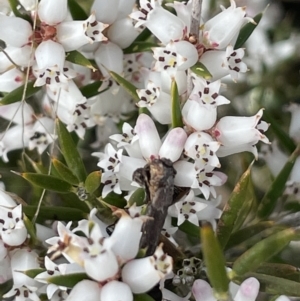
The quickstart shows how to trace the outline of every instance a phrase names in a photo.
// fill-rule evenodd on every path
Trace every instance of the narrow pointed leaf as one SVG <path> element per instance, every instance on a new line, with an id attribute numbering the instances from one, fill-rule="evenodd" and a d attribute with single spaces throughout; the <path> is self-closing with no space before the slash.
<path id="1" fill-rule="evenodd" d="M 50 277 L 47 279 L 45 280 L 49 283 L 55 284 L 60 286 L 64 286 L 69 288 L 73 288 L 77 283 L 81 281 L 90 278 L 84 273 L 76 273 L 72 274 L 69 274 L 56 276 Z"/>
<path id="2" fill-rule="evenodd" d="M 237 275 L 241 276 L 248 272 L 252 271 L 259 267 L 259 265 L 265 262 L 277 254 L 288 244 L 293 240 L 297 239 L 297 235 L 294 229 L 288 228 L 272 235 L 263 240 L 259 242 L 249 249 L 239 257 L 235 261 L 233 265 L 233 272 Z"/>
<path id="3" fill-rule="evenodd" d="M 175 80 L 172 80 L 171 89 L 171 95 L 172 113 L 172 128 L 180 127 L 184 127 L 183 126 L 182 116 L 181 113 L 180 96 L 179 96 L 177 84 Z"/>
<path id="4" fill-rule="evenodd" d="M 79 180 L 67 166 L 58 160 L 54 158 L 52 159 L 52 163 L 54 167 L 61 179 L 62 179 L 73 185 L 77 185 L 79 184 Z"/>
<path id="5" fill-rule="evenodd" d="M 77 148 L 73 140 L 71 135 L 67 130 L 65 126 L 61 121 L 57 119 L 56 122 L 57 132 L 59 139 L 60 146 L 65 160 L 66 160 L 67 165 L 74 174 L 81 181 L 79 182 L 84 182 L 86 178 L 86 170 Z"/>
<path id="6" fill-rule="evenodd" d="M 85 188 L 87 192 L 91 194 L 96 191 L 99 187 L 101 183 L 101 172 L 99 171 L 95 171 L 91 173 L 87 176 L 85 183 Z"/>
<path id="7" fill-rule="evenodd" d="M 277 203 L 278 198 L 281 197 L 285 189 L 285 185 L 287 181 L 292 170 L 296 160 L 299 154 L 300 148 L 296 148 L 296 149 L 291 155 L 286 163 L 280 172 L 274 180 L 267 192 L 265 194 L 259 206 L 257 216 L 262 219 L 266 218 L 271 214 Z"/>
<path id="8" fill-rule="evenodd" d="M 97 81 L 95 82 L 94 82 L 85 86 L 81 87 L 80 90 L 83 96 L 87 98 L 90 98 L 102 93 L 104 90 L 100 92 L 98 91 L 102 84 L 102 82 L 101 81 Z"/>
<path id="9" fill-rule="evenodd" d="M 146 41 L 151 35 L 152 34 L 150 30 L 147 28 L 145 28 L 138 36 L 135 40 L 134 42 L 142 41 Z"/>
<path id="10" fill-rule="evenodd" d="M 229 282 L 225 268 L 225 260 L 221 249 L 218 241 L 212 228 L 210 224 L 205 224 L 201 229 L 201 237 L 202 249 L 205 265 L 207 269 L 207 274 L 211 284 L 214 290 L 215 294 L 217 300 L 228 300 L 228 296 Z"/>
<path id="11" fill-rule="evenodd" d="M 128 81 L 116 73 L 112 71 L 110 71 L 110 74 L 114 80 L 122 86 L 129 94 L 133 99 L 133 100 L 137 102 L 139 101 L 139 97 L 136 91 L 137 89 L 137 87 L 136 87 Z"/>
<path id="12" fill-rule="evenodd" d="M 217 230 L 217 236 L 220 243 L 222 249 L 224 249 L 228 241 L 238 219 L 240 214 L 242 211 L 243 205 L 248 202 L 252 202 L 252 196 L 249 194 L 248 189 L 250 181 L 251 172 L 250 172 L 252 164 L 251 164 L 241 177 L 235 187 L 224 209 L 221 217 L 218 223 Z"/>
<path id="13" fill-rule="evenodd" d="M 158 47 L 159 45 L 155 43 L 151 42 L 146 42 L 136 41 L 138 42 L 133 42 L 130 46 L 125 49 L 124 50 L 124 54 L 128 54 L 144 52 L 148 52 L 152 51 L 153 46 L 154 47 Z"/>
<path id="14" fill-rule="evenodd" d="M 26 85 L 22 85 L 4 96 L 1 100 L 0 103 L 0 105 L 6 105 L 14 103 L 22 100 L 23 93 L 25 86 Z M 34 82 L 28 82 L 26 89 L 25 98 L 26 99 L 31 96 L 33 95 L 41 89 L 41 87 L 34 87 Z"/>
<path id="15" fill-rule="evenodd" d="M 34 244 L 39 241 L 38 240 L 36 233 L 36 230 L 34 225 L 29 218 L 25 215 L 23 217 L 24 224 L 30 237 L 31 242 Z"/>
<path id="16" fill-rule="evenodd" d="M 119 195 L 113 192 L 110 192 L 103 200 L 104 202 L 110 205 L 111 205 L 115 206 L 119 208 L 123 208 L 128 204 L 122 195 Z"/>
<path id="17" fill-rule="evenodd" d="M 18 0 L 8 0 L 8 1 L 15 16 L 23 19 L 29 22 L 30 24 L 32 21 L 29 15 L 24 13 L 20 13 L 22 12 L 16 7 L 19 7 L 20 4 Z"/>
<path id="18" fill-rule="evenodd" d="M 128 203 L 128 206 L 133 206 L 131 205 L 136 204 L 136 206 L 142 206 L 144 204 L 145 198 L 145 190 L 143 188 L 139 188 L 134 191 L 134 192 L 131 196 Z"/>
<path id="19" fill-rule="evenodd" d="M 10 279 L 5 282 L 1 283 L 0 284 L 0 299 L 2 300 L 3 295 L 4 295 L 8 292 L 10 291 L 13 286 L 13 279 Z"/>
<path id="20" fill-rule="evenodd" d="M 264 222 L 260 222 L 256 224 L 242 229 L 231 234 L 231 235 L 226 245 L 225 250 L 227 250 L 242 243 L 248 239 L 264 230 L 272 227 L 275 223 L 276 222 L 270 221 L 266 221 Z"/>
<path id="21" fill-rule="evenodd" d="M 92 69 L 92 71 L 96 71 L 97 69 L 89 59 L 88 59 L 82 54 L 78 51 L 75 50 L 75 51 L 68 52 L 66 56 L 66 60 L 72 63 L 86 67 L 90 69 Z"/>
<path id="22" fill-rule="evenodd" d="M 252 19 L 254 20 L 256 24 L 250 23 L 250 22 L 243 26 L 238 36 L 234 49 L 237 49 L 242 47 L 251 35 L 259 23 L 263 15 L 263 13 L 259 13 Z"/>
<path id="23" fill-rule="evenodd" d="M 45 206 L 41 206 L 39 210 L 39 214 L 38 218 L 44 220 L 52 220 L 73 221 L 77 221 L 88 218 L 87 217 L 88 213 L 82 212 L 81 210 L 73 208 L 65 207 Z M 34 216 L 37 209 L 37 206 L 23 206 L 23 211 L 30 219 Z"/>
<path id="24" fill-rule="evenodd" d="M 88 16 L 84 10 L 78 3 L 76 0 L 68 0 L 68 4 L 69 10 L 74 21 L 75 20 L 85 20 L 89 17 Z"/>
<path id="25" fill-rule="evenodd" d="M 48 173 L 48 167 L 47 167 L 43 164 L 40 162 L 36 162 L 29 157 L 26 153 L 24 153 L 24 157 L 26 161 L 30 164 L 30 169 L 32 166 L 33 170 L 37 173 L 46 174 Z M 24 169 L 27 170 L 27 169 L 28 168 Z"/>
<path id="26" fill-rule="evenodd" d="M 212 77 L 212 76 L 208 70 L 202 63 L 198 62 L 195 65 L 190 68 L 192 72 L 196 74 L 198 76 L 202 77 L 207 80 L 211 79 Z"/>
<path id="27" fill-rule="evenodd" d="M 260 286 L 260 290 L 271 294 L 284 295 L 292 296 L 296 297 L 300 297 L 300 283 L 298 282 L 270 275 L 261 274 L 257 273 L 252 273 L 248 275 L 254 277 L 260 282 L 261 288 Z"/>
<path id="28" fill-rule="evenodd" d="M 73 190 L 73 186 L 69 183 L 59 178 L 53 177 L 55 176 L 41 174 L 31 173 L 22 173 L 21 176 L 32 184 L 42 188 L 45 189 L 57 192 L 64 193 L 72 192 Z"/>
<path id="29" fill-rule="evenodd" d="M 31 278 L 34 278 L 39 274 L 47 270 L 45 269 L 40 268 L 36 269 L 32 269 L 24 271 L 21 272 Z"/>

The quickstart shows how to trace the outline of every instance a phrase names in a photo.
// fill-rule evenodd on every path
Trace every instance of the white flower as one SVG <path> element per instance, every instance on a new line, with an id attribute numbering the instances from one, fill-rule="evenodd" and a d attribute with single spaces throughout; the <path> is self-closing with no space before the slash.
<path id="1" fill-rule="evenodd" d="M 300 120 L 299 116 L 300 112 L 300 105 L 296 103 L 292 103 L 287 107 L 287 111 L 291 112 L 291 120 L 289 130 L 289 136 L 293 138 L 297 143 L 300 142 Z"/>
<path id="2" fill-rule="evenodd" d="M 89 280 L 83 280 L 79 282 L 78 282 L 71 291 L 71 292 L 65 301 L 79 301 L 86 300 L 101 301 L 100 296 L 101 291 L 101 287 L 97 284 L 99 283 Z"/>
<path id="3" fill-rule="evenodd" d="M 263 114 L 262 108 L 257 114 L 251 117 L 234 117 L 228 116 L 221 118 L 214 128 L 214 134 L 215 138 L 225 146 L 237 146 L 245 144 L 250 144 L 254 145 L 260 140 L 265 143 L 269 143 L 268 139 L 265 135 L 261 134 L 268 129 L 268 124 L 265 122 L 260 120 Z"/>

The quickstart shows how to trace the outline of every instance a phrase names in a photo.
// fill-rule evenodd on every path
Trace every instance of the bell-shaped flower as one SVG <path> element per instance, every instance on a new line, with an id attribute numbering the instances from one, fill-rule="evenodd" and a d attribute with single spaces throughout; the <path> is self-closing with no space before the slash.
<path id="1" fill-rule="evenodd" d="M 231 6 L 225 10 L 223 7 L 223 11 L 212 18 L 203 25 L 202 34 L 203 32 L 203 41 L 204 45 L 208 48 L 223 49 L 227 47 L 230 43 L 234 43 L 239 32 L 241 28 L 245 23 L 250 21 L 254 22 L 251 18 L 245 17 L 246 13 L 246 7 L 236 7 L 236 4 L 234 0 L 231 0 Z"/>
<path id="2" fill-rule="evenodd" d="M 83 21 L 66 21 L 61 23 L 56 26 L 56 38 L 57 42 L 63 45 L 65 51 L 71 51 L 76 50 L 88 43 L 93 44 L 91 43 L 102 41 L 106 41 L 107 39 L 102 33 L 103 30 L 109 26 L 97 21 L 95 16 L 93 13 L 87 20 Z"/>
<path id="3" fill-rule="evenodd" d="M 263 142 L 268 144 L 269 142 L 268 138 L 261 133 L 268 129 L 268 124 L 265 122 L 260 120 L 263 114 L 263 109 L 260 109 L 257 114 L 251 117 L 237 117 L 227 116 L 220 119 L 216 125 L 213 131 L 214 136 L 222 145 L 227 146 L 238 146 L 244 144 L 250 144 L 254 145 L 260 140 Z"/>
<path id="4" fill-rule="evenodd" d="M 112 250 L 119 260 L 120 264 L 121 264 L 135 258 L 139 249 L 140 238 L 142 234 L 141 230 L 144 220 L 140 217 L 131 218 L 124 210 L 119 210 L 114 213 L 117 214 L 121 214 L 121 217 L 117 223 L 113 232 L 110 238 L 112 242 Z"/>
<path id="5" fill-rule="evenodd" d="M 2 206 L 8 208 L 12 208 L 16 207 L 17 204 L 16 203 L 9 194 L 5 191 L 5 187 L 3 183 L 1 181 L 0 184 L 0 206 Z"/>
<path id="6" fill-rule="evenodd" d="M 0 207 L 0 232 L 3 242 L 9 246 L 18 246 L 22 244 L 26 240 L 27 236 L 27 230 L 25 226 L 23 221 L 22 210 L 22 205 L 18 205 L 13 209 L 8 209 L 4 207 Z"/>
<path id="7" fill-rule="evenodd" d="M 184 123 L 188 126 L 192 128 L 197 131 L 202 131 L 210 129 L 215 123 L 217 118 L 217 111 L 216 107 L 212 106 L 205 106 L 194 100 L 187 100 L 182 109 L 182 115 Z"/>
<path id="8" fill-rule="evenodd" d="M 50 1 L 46 0 L 42 0 L 39 2 L 38 9 L 38 15 L 40 20 L 45 23 L 49 25 L 55 25 L 59 23 L 60 23 L 66 19 L 68 12 L 68 7 L 67 0 L 54 0 Z"/>
<path id="9" fill-rule="evenodd" d="M 143 293 L 149 290 L 153 287 L 162 279 L 168 274 L 172 271 L 173 262 L 171 257 L 165 254 L 162 249 L 162 245 L 157 247 L 154 255 L 147 257 L 139 259 L 134 259 L 125 264 L 125 265 L 122 269 L 122 281 L 128 284 L 133 293 L 138 294 Z"/>
<path id="10" fill-rule="evenodd" d="M 120 0 L 112 0 L 108 2 L 109 1 L 101 0 L 95 0 L 91 8 L 91 11 L 95 12 L 97 20 L 101 21 L 102 23 L 111 24 L 117 19 L 118 13 L 118 8 Z"/>
<path id="11" fill-rule="evenodd" d="M 82 280 L 75 285 L 71 291 L 69 295 L 65 301 L 79 301 L 86 300 L 101 301 L 102 299 L 100 298 L 101 288 L 97 282 L 89 280 Z"/>
<path id="12" fill-rule="evenodd" d="M 172 216 L 177 218 L 177 226 L 180 226 L 183 222 L 187 220 L 197 226 L 199 226 L 199 223 L 197 215 L 200 211 L 204 209 L 207 205 L 202 203 L 195 200 L 194 191 L 190 190 L 189 194 L 181 200 L 168 208 L 168 214 Z"/>
<path id="13" fill-rule="evenodd" d="M 102 287 L 100 296 L 101 300 L 110 301 L 116 301 L 114 300 L 123 301 L 133 301 L 133 296 L 132 292 L 130 288 L 126 283 L 114 280 L 109 282 Z"/>
<path id="14" fill-rule="evenodd" d="M 230 44 L 226 49 L 226 51 L 222 51 L 214 50 L 206 51 L 201 57 L 199 61 L 206 67 L 212 76 L 211 81 L 214 81 L 220 79 L 229 74 L 230 74 L 231 78 L 236 82 L 240 73 L 244 73 L 248 71 L 246 64 L 241 60 L 244 56 L 244 51 L 242 48 L 234 50 Z"/>
<path id="15" fill-rule="evenodd" d="M 69 68 L 64 66 L 65 60 L 65 51 L 62 45 L 51 40 L 43 42 L 36 48 L 35 54 L 37 65 L 38 66 L 34 69 L 34 73 L 37 78 L 34 85 L 39 86 L 46 85 L 55 93 L 59 88 L 68 89 L 68 81 L 72 78 L 76 77 L 76 72 Z"/>
<path id="16" fill-rule="evenodd" d="M 194 87 L 189 98 L 189 99 L 198 101 L 200 104 L 214 107 L 225 104 L 229 104 L 230 102 L 228 99 L 221 95 L 219 95 L 219 91 L 221 86 L 221 81 L 215 81 L 211 83 L 202 78 L 194 75 L 193 80 Z"/>
<path id="17" fill-rule="evenodd" d="M 158 87 L 151 81 L 149 81 L 146 89 L 137 89 L 137 93 L 139 96 L 140 100 L 137 104 L 138 107 L 147 107 L 153 116 L 159 123 L 164 124 L 170 124 L 172 119 L 171 112 L 171 99 L 170 95 L 164 92 L 160 91 L 160 87 Z"/>
<path id="18" fill-rule="evenodd" d="M 83 265 L 86 272 L 90 277 L 100 282 L 105 281 L 113 277 L 117 274 L 119 270 L 119 266 L 116 254 L 113 251 L 111 247 L 112 246 L 111 241 L 110 243 L 111 238 L 106 238 L 102 236 L 101 230 L 97 224 L 95 224 L 89 236 L 82 247 L 82 251 L 81 256 L 83 260 Z"/>
<path id="19" fill-rule="evenodd" d="M 132 13 L 130 17 L 137 20 L 136 27 L 143 25 L 147 27 L 164 45 L 168 44 L 170 41 L 174 41 L 181 40 L 184 34 L 185 26 L 184 22 L 179 18 L 173 14 L 163 8 L 160 4 L 161 1 L 147 0 L 140 0 L 140 10 Z M 164 26 L 162 27 L 162 23 Z"/>
<path id="20" fill-rule="evenodd" d="M 170 75 L 174 76 L 177 70 L 180 71 L 184 71 L 195 64 L 198 59 L 198 53 L 194 45 L 186 41 L 181 41 L 175 42 L 171 41 L 164 47 L 160 47 L 152 48 L 153 52 L 154 52 L 153 56 L 156 60 L 156 62 L 153 71 L 167 71 Z"/>
<path id="21" fill-rule="evenodd" d="M 4 41 L 7 45 L 15 47 L 20 47 L 24 46 L 30 42 L 30 39 L 33 33 L 32 30 L 31 24 L 25 20 L 24 19 L 12 16 L 7 16 L 0 14 L 0 39 Z"/>
<path id="22" fill-rule="evenodd" d="M 187 139 L 184 149 L 184 154 L 189 157 L 196 161 L 200 162 L 204 165 L 209 165 L 215 167 L 220 167 L 219 160 L 216 153 L 220 146 L 219 142 L 213 140 L 209 134 L 202 132 L 193 132 Z"/>
<path id="23" fill-rule="evenodd" d="M 220 157 L 225 157 L 233 154 L 245 152 L 251 152 L 254 156 L 257 161 L 258 157 L 258 154 L 257 147 L 251 143 L 244 143 L 246 144 L 236 145 L 231 145 L 227 146 L 221 145 L 217 152 L 217 156 Z"/>

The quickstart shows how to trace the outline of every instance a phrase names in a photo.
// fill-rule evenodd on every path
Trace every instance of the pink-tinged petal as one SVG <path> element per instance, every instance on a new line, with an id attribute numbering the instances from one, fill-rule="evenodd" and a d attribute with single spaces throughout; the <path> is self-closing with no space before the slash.
<path id="1" fill-rule="evenodd" d="M 162 158 L 167 158 L 171 160 L 173 162 L 177 161 L 180 157 L 182 153 L 185 142 L 186 142 L 187 136 L 186 132 L 181 128 L 174 128 L 168 133 L 166 138 L 163 143 L 159 151 L 159 156 Z"/>
<path id="2" fill-rule="evenodd" d="M 192 288 L 192 292 L 194 297 L 196 300 L 197 301 L 216 301 L 215 296 L 214 298 L 213 292 L 211 287 L 206 281 L 199 279 L 197 279 L 194 283 Z"/>
<path id="3" fill-rule="evenodd" d="M 52 0 L 50 1 L 46 0 L 42 0 L 39 2 L 38 9 L 38 15 L 40 20 L 45 23 L 49 25 L 55 25 L 61 22 L 66 19 L 68 11 L 67 0 Z"/>
<path id="4" fill-rule="evenodd" d="M 161 146 L 161 141 L 159 136 L 155 125 L 151 118 L 148 115 L 144 114 L 140 114 L 137 120 L 135 128 L 135 132 L 136 132 L 139 138 L 139 142 L 141 150 L 143 157 L 147 160 L 158 156 L 159 150 Z"/>
<path id="5" fill-rule="evenodd" d="M 258 296 L 260 284 L 258 280 L 256 278 L 252 277 L 249 278 L 243 281 L 235 297 L 234 298 L 235 301 L 255 301 L 257 296 Z"/>
<path id="6" fill-rule="evenodd" d="M 32 28 L 29 22 L 25 21 L 24 19 L 12 16 L 7 16 L 0 14 L 0 39 L 4 41 L 7 45 L 17 47 L 21 47 L 29 43 L 31 35 L 32 35 Z"/>
<path id="7" fill-rule="evenodd" d="M 101 300 L 110 301 L 117 301 L 115 300 L 122 301 L 133 301 L 133 295 L 129 286 L 123 282 L 118 281 L 114 280 L 109 282 L 102 287 L 101 293 L 100 298 L 101 296 Z"/>
<path id="8" fill-rule="evenodd" d="M 2 74 L 0 74 L 0 91 L 3 92 L 10 92 L 16 89 L 24 84 L 25 80 L 24 73 L 17 69 L 18 68 L 14 68 L 10 70 L 9 70 Z"/>
<path id="9" fill-rule="evenodd" d="M 100 295 L 101 293 L 101 289 L 97 282 L 92 281 L 88 280 L 83 280 L 76 284 L 67 298 L 66 301 L 81 301 L 86 300 L 101 301 Z"/>

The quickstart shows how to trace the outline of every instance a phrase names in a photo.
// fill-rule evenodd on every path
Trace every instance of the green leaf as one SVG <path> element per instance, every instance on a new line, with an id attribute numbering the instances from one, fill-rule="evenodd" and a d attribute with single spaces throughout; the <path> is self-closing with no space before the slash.
<path id="1" fill-rule="evenodd" d="M 23 217 L 24 224 L 26 228 L 29 235 L 30 235 L 30 239 L 33 244 L 36 244 L 38 241 L 37 235 L 36 234 L 36 230 L 34 225 L 31 221 L 25 214 Z M 24 207 L 23 205 L 22 209 Z"/>
<path id="2" fill-rule="evenodd" d="M 152 34 L 150 30 L 147 28 L 145 28 L 138 36 L 135 40 L 134 42 L 142 41 L 142 42 L 147 40 Z"/>
<path id="3" fill-rule="evenodd" d="M 99 187 L 101 183 L 101 172 L 99 171 L 95 171 L 91 173 L 87 176 L 85 183 L 85 188 L 87 192 L 91 194 L 96 191 Z"/>
<path id="4" fill-rule="evenodd" d="M 234 275 L 242 276 L 246 273 L 254 270 L 258 268 L 260 264 L 264 263 L 275 255 L 279 253 L 284 247 L 290 243 L 290 241 L 297 239 L 297 235 L 294 229 L 288 228 L 272 235 L 263 240 L 262 240 L 249 249 L 239 257 L 235 261 L 233 265 L 233 271 Z"/>
<path id="5" fill-rule="evenodd" d="M 0 284 L 0 300 L 2 300 L 3 295 L 7 294 L 6 293 L 10 291 L 13 286 L 13 279 L 10 279 L 5 282 L 1 283 Z"/>
<path id="6" fill-rule="evenodd" d="M 219 300 L 228 300 L 229 279 L 228 279 L 225 267 L 225 260 L 221 249 L 217 239 L 213 230 L 210 224 L 205 224 L 201 229 L 201 237 L 202 249 L 205 265 L 207 269 L 207 274 L 211 284 L 214 290 L 216 299 Z"/>
<path id="7" fill-rule="evenodd" d="M 257 270 L 255 272 L 257 273 L 269 275 L 277 277 L 283 278 L 294 281 L 300 282 L 300 275 L 299 268 L 288 264 L 274 263 L 263 263 L 263 264 L 259 266 Z"/>
<path id="8" fill-rule="evenodd" d="M 258 217 L 262 219 L 266 218 L 271 214 L 277 203 L 278 198 L 281 197 L 286 187 L 285 186 L 286 183 L 292 170 L 296 160 L 299 154 L 300 149 L 296 147 L 296 149 L 291 155 L 286 163 L 280 172 L 274 180 L 270 187 L 265 194 L 258 208 L 258 214 L 257 212 Z"/>
<path id="9" fill-rule="evenodd" d="M 67 166 L 58 160 L 54 158 L 52 159 L 52 163 L 59 176 L 64 180 L 73 185 L 77 185 L 79 184 L 79 180 Z"/>
<path id="10" fill-rule="evenodd" d="M 179 96 L 177 84 L 175 80 L 172 80 L 171 89 L 171 95 L 172 113 L 172 128 L 181 127 L 183 127 L 183 123 L 182 119 L 180 101 L 180 96 Z"/>
<path id="11" fill-rule="evenodd" d="M 86 279 L 89 279 L 88 275 L 84 273 L 75 273 L 73 274 L 69 274 L 56 276 L 50 277 L 47 279 L 45 280 L 49 283 L 55 284 L 60 286 L 64 286 L 70 288 L 72 288 L 79 282 Z"/>
<path id="12" fill-rule="evenodd" d="M 22 271 L 22 273 L 31 278 L 34 278 L 39 274 L 46 271 L 46 269 L 38 268 L 36 269 L 32 269 L 24 271 Z"/>
<path id="13" fill-rule="evenodd" d="M 139 101 L 139 97 L 136 91 L 137 89 L 137 87 L 136 87 L 128 81 L 116 73 L 112 71 L 109 72 L 113 79 L 123 87 L 129 94 L 133 99 L 136 103 L 137 102 Z"/>
<path id="14" fill-rule="evenodd" d="M 283 128 L 277 120 L 275 120 L 269 112 L 270 111 L 266 110 L 264 112 L 264 120 L 272 125 L 271 126 L 270 128 L 274 133 L 279 142 L 279 144 L 285 148 L 289 153 L 290 155 L 296 148 L 296 146 L 294 142 L 289 136 L 286 131 L 283 130 Z"/>
<path id="15" fill-rule="evenodd" d="M 211 73 L 208 70 L 202 63 L 198 62 L 195 65 L 190 68 L 192 72 L 196 74 L 198 76 L 202 77 L 207 80 L 210 80 L 212 77 Z"/>
<path id="16" fill-rule="evenodd" d="M 72 192 L 73 190 L 73 186 L 67 182 L 59 178 L 50 175 L 31 173 L 21 173 L 20 175 L 25 179 L 34 185 L 35 185 L 44 189 L 62 193 Z"/>
<path id="17" fill-rule="evenodd" d="M 2 105 L 6 105 L 14 103 L 22 100 L 23 93 L 25 86 L 26 85 L 22 85 L 4 96 L 1 100 L 0 102 L 0 106 Z M 26 87 L 25 99 L 33 95 L 40 90 L 41 90 L 41 87 L 34 87 L 34 82 L 28 82 L 27 86 Z"/>
<path id="18" fill-rule="evenodd" d="M 78 51 L 75 50 L 75 51 L 68 52 L 66 56 L 66 60 L 72 63 L 86 67 L 90 69 L 92 69 L 93 72 L 97 70 L 97 67 L 93 65 L 93 63 L 82 54 Z"/>
<path id="19" fill-rule="evenodd" d="M 124 52 L 124 54 L 128 54 L 137 53 L 143 52 L 152 51 L 152 47 L 158 47 L 160 46 L 156 43 L 151 42 L 137 41 L 138 42 L 134 42 L 128 47 L 123 50 Z"/>
<path id="20" fill-rule="evenodd" d="M 124 208 L 127 204 L 127 202 L 122 195 L 119 195 L 113 192 L 110 192 L 103 200 L 104 202 L 110 205 L 116 206 L 116 207 L 120 208 Z"/>
<path id="21" fill-rule="evenodd" d="M 56 124 L 59 141 L 62 153 L 67 164 L 67 165 L 80 181 L 80 182 L 84 182 L 86 178 L 86 170 L 77 148 L 72 138 L 70 133 L 67 130 L 65 126 L 61 121 L 57 119 Z"/>
<path id="22" fill-rule="evenodd" d="M 81 87 L 80 90 L 84 97 L 89 98 L 93 97 L 99 94 L 104 93 L 102 92 L 107 90 L 106 89 L 100 92 L 98 91 L 102 84 L 102 82 L 101 81 L 98 81 L 94 82 L 85 86 Z"/>
<path id="23" fill-rule="evenodd" d="M 149 294 L 143 293 L 145 294 L 139 294 L 135 295 L 134 293 L 134 299 L 132 300 L 137 301 L 156 301 L 153 298 L 148 295 Z"/>
<path id="24" fill-rule="evenodd" d="M 234 47 L 234 49 L 237 49 L 242 47 L 248 39 L 252 33 L 259 23 L 263 15 L 263 13 L 259 13 L 253 18 L 256 24 L 250 23 L 250 22 L 243 26 L 242 29 L 241 29 Z"/>
<path id="25" fill-rule="evenodd" d="M 276 223 L 272 221 L 266 221 L 264 222 L 260 222 L 256 224 L 242 229 L 236 232 L 232 233 L 226 245 L 225 250 L 227 250 L 242 243 L 250 238 L 255 235 L 256 235 L 262 231 L 270 228 Z"/>
<path id="26" fill-rule="evenodd" d="M 252 203 L 253 198 L 252 194 L 248 190 L 250 181 L 251 173 L 251 169 L 252 163 L 241 177 L 235 187 L 224 209 L 221 217 L 218 223 L 217 230 L 217 236 L 220 243 L 222 249 L 224 249 L 230 237 L 230 236 L 234 229 L 235 225 L 238 220 L 239 216 L 242 212 L 243 206 L 248 206 L 247 203 L 250 202 Z"/>
<path id="27" fill-rule="evenodd" d="M 88 16 L 82 7 L 78 4 L 77 0 L 68 0 L 68 5 L 71 15 L 74 21 L 75 20 L 85 20 L 89 17 Z"/>
<path id="28" fill-rule="evenodd" d="M 78 221 L 83 219 L 87 219 L 88 213 L 85 213 L 78 209 L 66 207 L 45 206 L 41 206 L 39 210 L 39 214 L 38 218 L 40 219 L 47 220 L 53 220 L 74 221 Z M 29 218 L 33 218 L 37 209 L 37 206 L 31 206 L 27 205 L 29 206 L 24 206 L 22 207 L 23 211 Z"/>
<path id="29" fill-rule="evenodd" d="M 134 192 L 131 196 L 128 202 L 128 206 L 133 206 L 131 205 L 136 204 L 136 206 L 142 206 L 144 204 L 145 198 L 145 190 L 143 188 L 139 188 L 134 191 Z"/>
<path id="30" fill-rule="evenodd" d="M 252 277 L 255 277 L 260 283 L 260 290 L 271 294 L 284 295 L 299 297 L 300 295 L 300 283 L 298 282 L 282 278 L 269 275 L 262 274 L 256 273 L 252 273 L 246 276 Z"/>
<path id="31" fill-rule="evenodd" d="M 9 3 L 13 12 L 15 16 L 23 19 L 27 21 L 28 21 L 31 25 L 32 21 L 29 15 L 27 14 L 21 13 L 21 11 L 16 8 L 20 5 L 20 4 L 18 0 L 9 0 Z"/>

